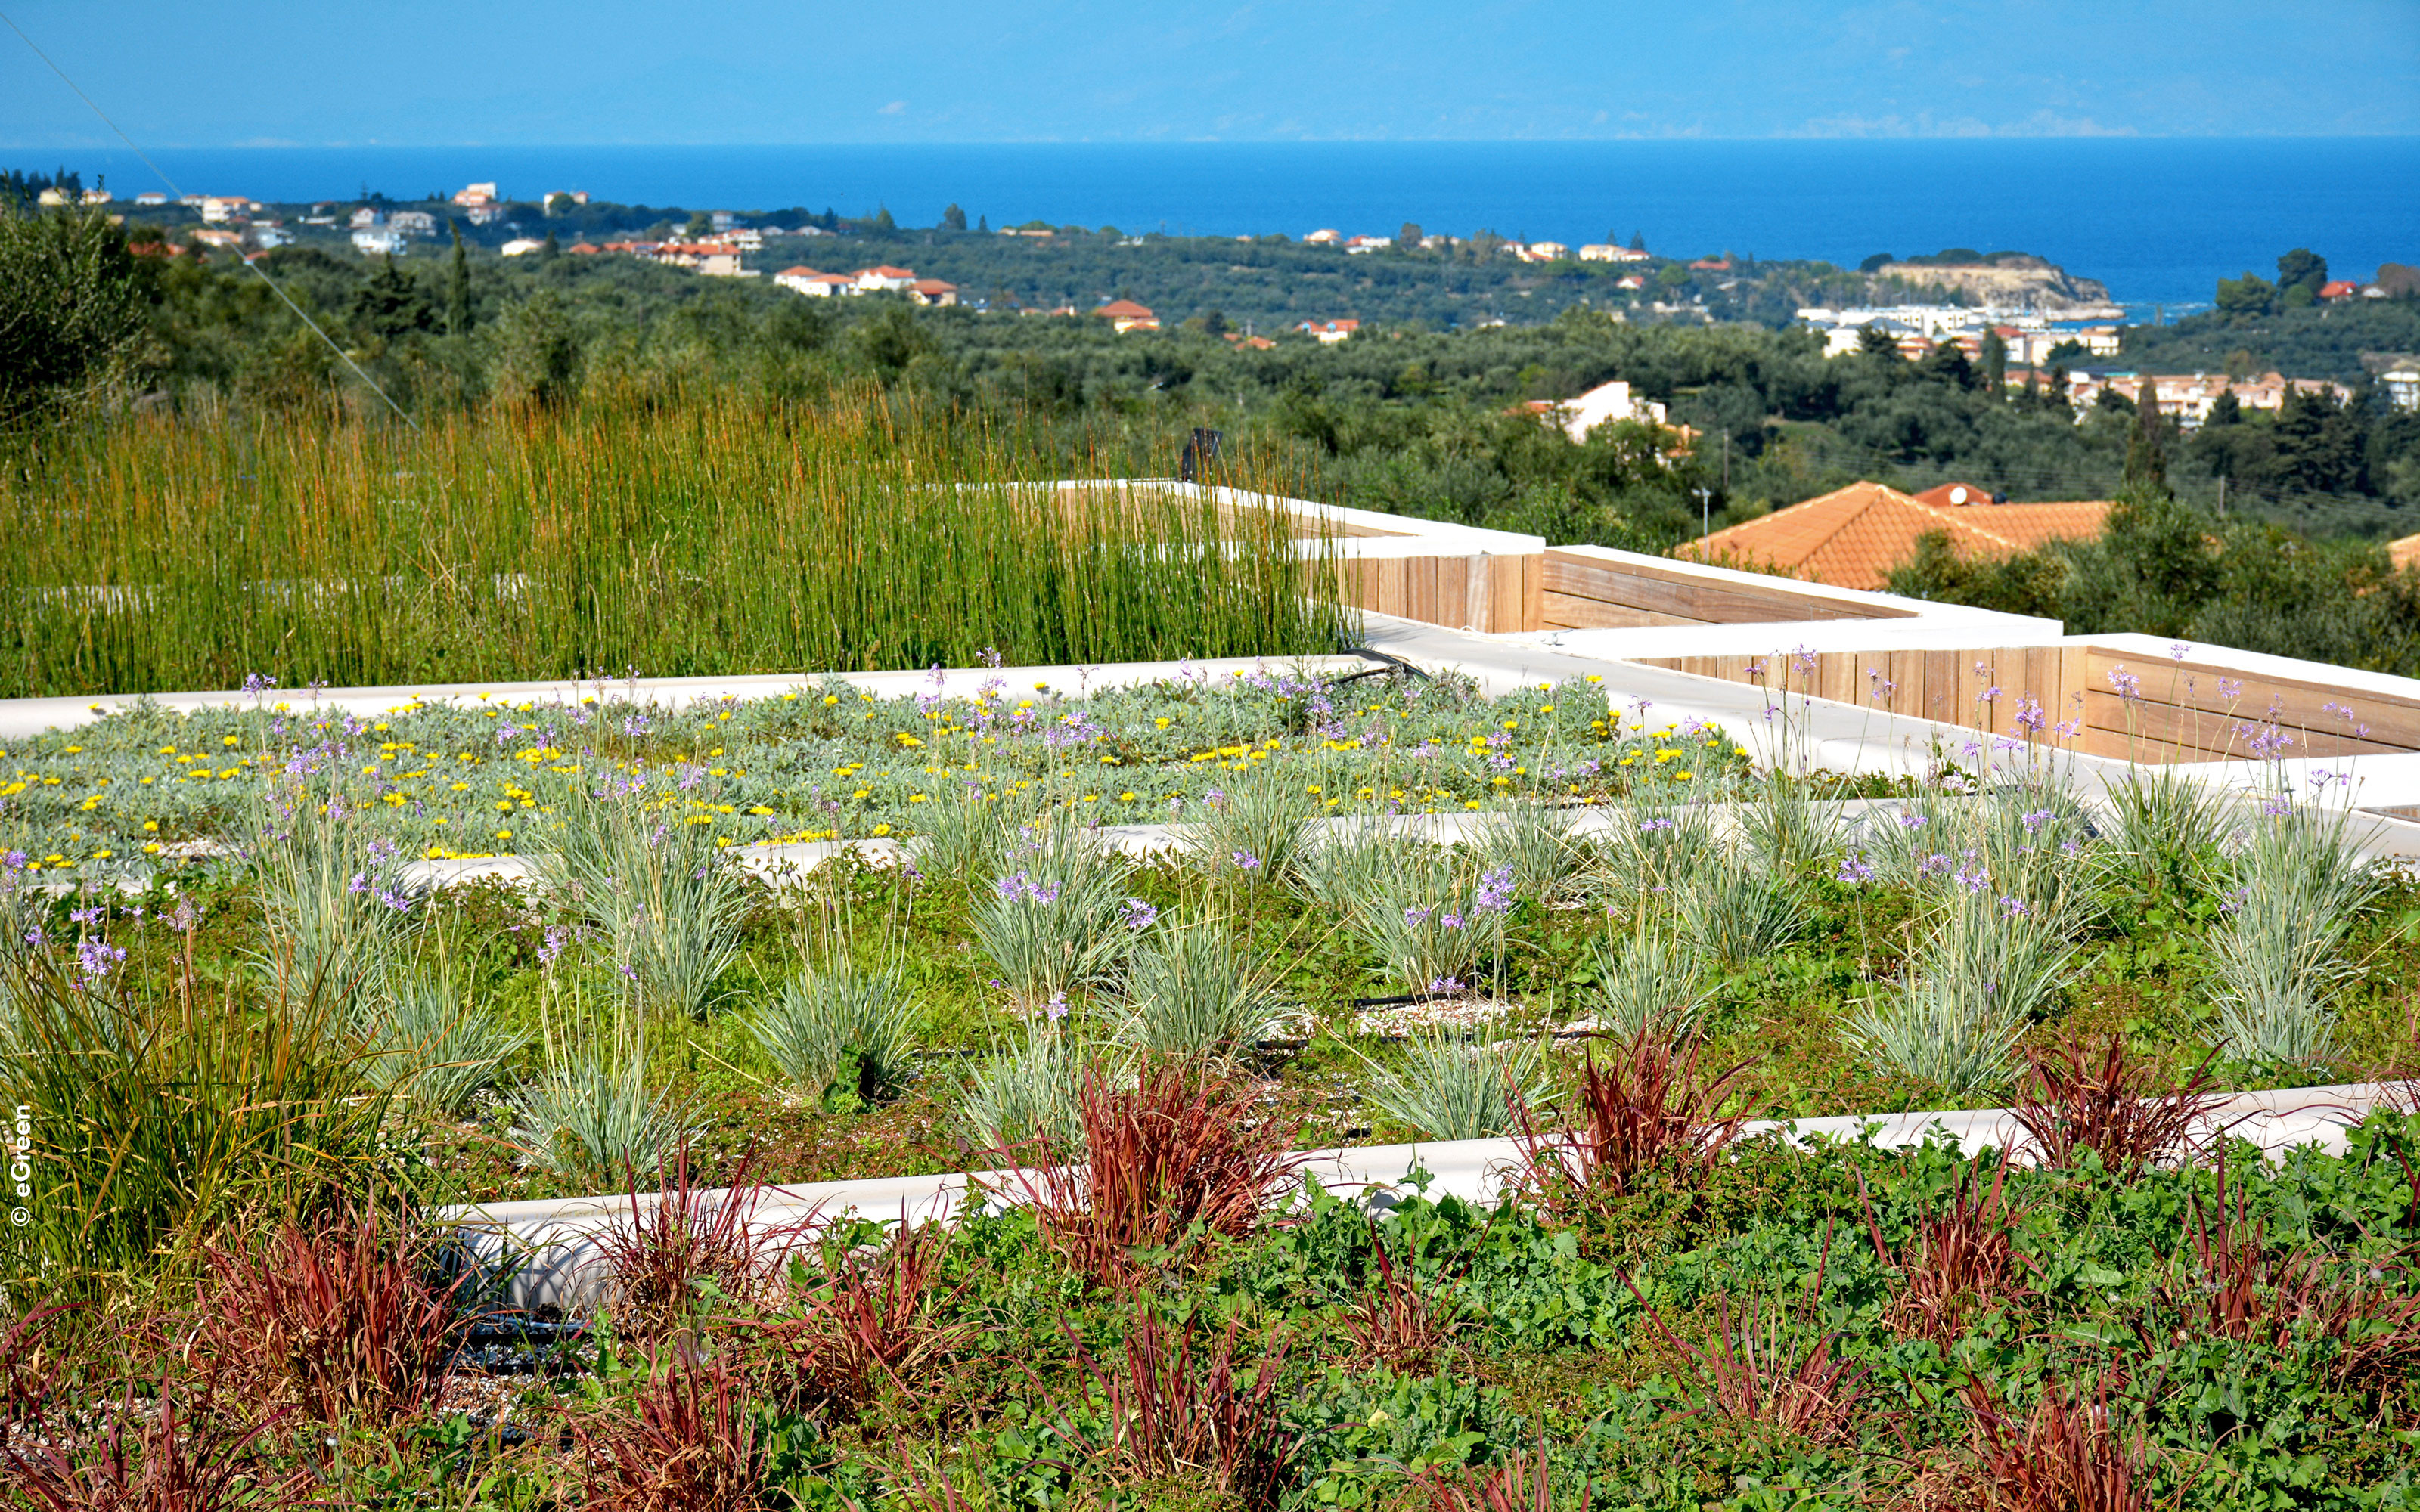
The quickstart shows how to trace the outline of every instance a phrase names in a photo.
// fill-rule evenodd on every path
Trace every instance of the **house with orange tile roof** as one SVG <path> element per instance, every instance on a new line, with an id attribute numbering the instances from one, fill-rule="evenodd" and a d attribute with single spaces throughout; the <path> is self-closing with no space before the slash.
<path id="1" fill-rule="evenodd" d="M 1094 316 L 1109 320 L 1117 332 L 1124 332 L 1134 330 L 1156 331 L 1161 328 L 1153 310 L 1131 300 L 1119 299 L 1101 305 L 1092 312 Z"/>
<path id="2" fill-rule="evenodd" d="M 1885 586 L 1890 571 L 1913 558 L 1921 536 L 1944 532 L 1961 555 L 1980 559 L 2006 558 L 2062 540 L 2089 540 L 2101 534 L 2111 503 L 2103 501 L 1994 504 L 1994 496 L 1968 484 L 1947 484 L 1915 497 L 1877 483 L 1861 482 L 1676 548 L 1671 555 L 1696 561 L 1741 565 L 1843 588 L 1876 591 Z"/>
<path id="3" fill-rule="evenodd" d="M 858 292 L 863 293 L 909 289 L 917 280 L 917 274 L 911 270 L 884 265 L 857 270 L 853 275 Z"/>
<path id="4" fill-rule="evenodd" d="M 907 291 L 913 301 L 924 306 L 954 306 L 959 302 L 957 285 L 937 279 L 920 279 L 911 284 Z"/>
<path id="5" fill-rule="evenodd" d="M 854 293 L 856 285 L 853 275 L 823 272 L 803 264 L 780 270 L 775 276 L 774 282 L 781 286 L 808 297 L 822 298 L 841 297 Z"/>

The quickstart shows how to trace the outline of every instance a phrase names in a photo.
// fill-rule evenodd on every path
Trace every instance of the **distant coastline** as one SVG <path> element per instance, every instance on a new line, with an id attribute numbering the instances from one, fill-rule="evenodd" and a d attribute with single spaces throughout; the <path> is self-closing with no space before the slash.
<path id="1" fill-rule="evenodd" d="M 2216 279 L 2266 266 L 2285 248 L 2306 244 L 2360 276 L 2383 260 L 2420 261 L 2420 138 L 1511 143 L 1384 143 L 934 146 L 167 148 L 153 154 L 186 190 L 287 200 L 350 197 L 364 187 L 402 196 L 475 179 L 502 181 L 512 194 L 579 188 L 617 201 L 700 208 L 833 208 L 855 216 L 886 205 L 903 225 L 932 224 L 951 202 L 999 225 L 1027 219 L 1201 234 L 1392 233 L 1405 220 L 1463 235 L 1485 228 L 1517 239 L 1590 241 L 1639 233 L 1674 253 L 1857 261 L 1878 251 L 1903 255 L 1951 245 L 2029 251 L 2103 285 L 2136 316 L 2204 307 Z M 160 186 L 128 152 L 0 148 L 0 166 L 75 168 L 126 194 Z"/>

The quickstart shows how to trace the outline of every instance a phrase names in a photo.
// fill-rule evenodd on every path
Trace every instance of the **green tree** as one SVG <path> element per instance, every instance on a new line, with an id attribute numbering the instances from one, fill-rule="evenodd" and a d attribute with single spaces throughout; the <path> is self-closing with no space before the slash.
<path id="1" fill-rule="evenodd" d="M 145 319 L 137 270 L 121 230 L 96 208 L 21 213 L 0 202 L 0 429 L 15 429 L 99 399 L 127 377 Z"/>
<path id="2" fill-rule="evenodd" d="M 388 342 L 412 332 L 434 330 L 437 316 L 417 282 L 391 255 L 384 258 L 377 274 L 355 290 L 346 312 L 356 328 Z"/>
<path id="3" fill-rule="evenodd" d="M 2007 384 L 2008 345 L 1996 330 L 1988 331 L 1982 342 L 1980 350 L 1982 377 L 1987 392 L 1995 399 L 2005 397 Z"/>
<path id="4" fill-rule="evenodd" d="M 886 205 L 878 205 L 876 213 L 871 224 L 874 229 L 884 232 L 893 231 L 897 228 L 895 220 Z"/>
<path id="5" fill-rule="evenodd" d="M 560 255 L 561 248 L 557 236 L 551 228 L 540 250 L 541 259 L 550 261 Z"/>
<path id="6" fill-rule="evenodd" d="M 968 222 L 963 210 L 956 203 L 953 202 L 945 208 L 940 219 L 939 229 L 960 232 L 968 230 Z"/>
<path id="7" fill-rule="evenodd" d="M 566 402 L 577 394 L 583 351 L 561 297 L 551 288 L 541 288 L 489 324 L 485 332 L 489 382 L 496 395 L 507 403 L 551 405 Z"/>
<path id="8" fill-rule="evenodd" d="M 2325 259 L 2307 248 L 2297 248 L 2277 258 L 2277 297 L 2280 304 L 2288 307 L 2305 306 L 2316 301 L 2319 292 L 2327 281 L 2328 267 Z"/>
<path id="9" fill-rule="evenodd" d="M 684 234 L 689 239 L 694 240 L 711 234 L 714 225 L 711 214 L 706 211 L 698 211 L 691 215 L 686 224 Z"/>
<path id="10" fill-rule="evenodd" d="M 1399 227 L 1395 241 L 1396 249 L 1405 251 L 1419 251 L 1425 235 L 1423 229 L 1419 223 L 1407 221 Z"/>
<path id="11" fill-rule="evenodd" d="M 2237 280 L 2221 279 L 2216 285 L 2215 301 L 2219 312 L 2231 316 L 2245 317 L 2266 314 L 2275 301 L 2277 291 L 2269 282 L 2247 270 Z"/>
<path id="12" fill-rule="evenodd" d="M 2167 455 L 2170 442 L 2165 420 L 2154 399 L 2138 405 L 2129 430 L 2123 477 L 2123 486 L 2144 491 L 2168 492 Z"/>
<path id="13" fill-rule="evenodd" d="M 467 255 L 458 224 L 448 220 L 452 234 L 452 249 L 448 266 L 445 294 L 445 316 L 448 333 L 458 337 L 470 333 L 473 320 Z"/>
<path id="14" fill-rule="evenodd" d="M 2275 459 L 2274 481 L 2288 487 L 2317 492 L 2355 492 L 2364 488 L 2368 424 L 2366 415 L 2354 406 L 2344 403 L 2329 389 L 2290 385 L 2272 431 Z"/>

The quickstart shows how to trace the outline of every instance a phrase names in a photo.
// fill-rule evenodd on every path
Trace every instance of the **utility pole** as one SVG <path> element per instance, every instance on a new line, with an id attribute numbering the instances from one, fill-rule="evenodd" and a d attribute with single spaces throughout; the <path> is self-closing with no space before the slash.
<path id="1" fill-rule="evenodd" d="M 1701 559 L 1705 544 L 1710 535 L 1710 506 L 1711 489 L 1701 486 L 1695 490 L 1699 498 L 1701 505 Z"/>
<path id="2" fill-rule="evenodd" d="M 1730 448 L 1730 436 L 1727 427 L 1723 435 L 1722 486 L 1727 495 L 1729 490 L 1729 455 Z"/>
<path id="3" fill-rule="evenodd" d="M 2226 512 L 2226 477 L 2223 472 L 2218 479 L 2217 512 L 2219 516 L 2224 517 Z"/>

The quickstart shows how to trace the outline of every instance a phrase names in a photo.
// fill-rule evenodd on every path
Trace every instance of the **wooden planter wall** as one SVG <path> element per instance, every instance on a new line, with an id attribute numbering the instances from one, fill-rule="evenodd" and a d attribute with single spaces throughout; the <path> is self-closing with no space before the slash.
<path id="1" fill-rule="evenodd" d="M 2250 758 L 2256 729 L 2270 723 L 2292 740 L 2284 754 L 2325 758 L 2420 750 L 2420 683 L 2412 697 L 2354 693 L 2321 682 L 2259 676 L 2206 662 L 2130 656 L 2084 642 L 2052 646 L 1813 653 L 1811 671 L 1785 652 L 1756 658 L 1732 656 L 1642 659 L 1642 664 L 1835 701 L 2006 735 L 2019 735 L 2016 720 L 2024 699 L 2037 699 L 2049 721 L 2082 720 L 2079 737 L 2062 744 L 2086 754 L 2158 764 Z M 2116 671 L 2134 680 L 2124 693 L 2111 678 Z M 2353 711 L 2350 717 L 2328 711 L 2331 704 Z"/>

